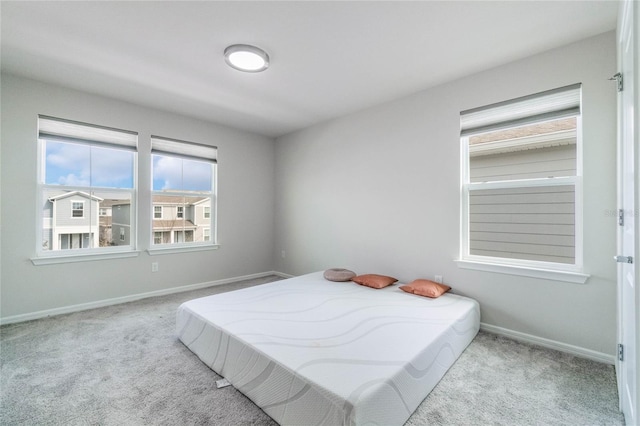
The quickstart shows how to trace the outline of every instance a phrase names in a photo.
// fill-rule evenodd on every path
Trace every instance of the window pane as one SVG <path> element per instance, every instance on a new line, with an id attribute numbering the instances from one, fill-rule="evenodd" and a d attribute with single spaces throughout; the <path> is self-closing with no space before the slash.
<path id="1" fill-rule="evenodd" d="M 84 206 L 83 202 L 72 202 L 72 217 L 77 217 L 82 218 L 84 215 Z"/>
<path id="2" fill-rule="evenodd" d="M 206 207 L 210 209 L 211 203 L 211 198 L 202 196 L 198 197 L 171 195 L 156 195 L 151 198 L 153 199 L 154 211 L 162 210 L 162 219 L 153 218 L 153 226 L 154 244 L 169 244 L 191 242 L 202 242 L 207 241 L 205 234 L 205 230 L 210 229 L 211 223 L 209 218 L 205 218 L 203 213 Z"/>
<path id="3" fill-rule="evenodd" d="M 201 161 L 185 159 L 166 155 L 152 154 L 153 164 L 153 191 L 160 191 L 180 190 L 189 191 L 212 191 L 212 178 L 213 168 L 212 163 Z"/>
<path id="4" fill-rule="evenodd" d="M 62 142 L 48 140 L 44 141 L 45 149 L 45 174 L 44 179 L 46 184 L 55 185 L 120 188 L 133 188 L 134 152 L 125 150 L 93 146 L 87 144 Z"/>
<path id="5" fill-rule="evenodd" d="M 575 186 L 544 186 L 502 189 L 472 190 L 469 194 L 469 250 L 471 255 L 475 255 L 573 264 L 575 260 Z"/>
<path id="6" fill-rule="evenodd" d="M 525 179 L 572 176 L 576 176 L 576 117 L 552 121 L 476 135 L 469 137 L 469 162 L 470 182 L 484 182 Z"/>
<path id="7" fill-rule="evenodd" d="M 131 197 L 130 193 L 114 192 L 96 192 L 72 191 L 60 189 L 43 191 L 42 214 L 42 251 L 56 250 L 105 247 L 117 245 L 131 245 Z M 122 232 L 125 236 L 124 240 L 119 237 Z M 83 202 L 77 201 L 83 198 Z M 112 239 L 115 234 L 116 240 Z"/>

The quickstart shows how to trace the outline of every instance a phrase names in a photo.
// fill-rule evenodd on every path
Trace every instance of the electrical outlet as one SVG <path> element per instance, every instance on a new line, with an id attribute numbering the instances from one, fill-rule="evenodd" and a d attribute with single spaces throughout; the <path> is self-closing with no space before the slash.
<path id="1" fill-rule="evenodd" d="M 437 283 L 441 283 L 443 282 L 443 278 L 442 275 L 435 275 L 434 277 L 434 281 Z"/>
<path id="2" fill-rule="evenodd" d="M 154 272 L 158 272 L 159 270 L 159 266 L 158 262 L 152 262 L 151 267 L 151 271 Z"/>
<path id="3" fill-rule="evenodd" d="M 281 257 L 284 259 L 286 257 L 286 253 L 285 250 L 282 250 L 281 253 Z"/>

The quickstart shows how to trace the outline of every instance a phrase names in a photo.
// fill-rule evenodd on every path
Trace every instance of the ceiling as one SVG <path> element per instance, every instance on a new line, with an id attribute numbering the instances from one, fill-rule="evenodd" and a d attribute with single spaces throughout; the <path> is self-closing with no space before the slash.
<path id="1" fill-rule="evenodd" d="M 567 1 L 374 1 L 320 1 L 246 2 L 242 1 L 44 2 L 1 2 L 1 63 L 2 71 L 219 123 L 275 137 L 505 63 L 615 29 L 618 1 Z M 253 44 L 269 52 L 272 66 L 263 73 L 240 73 L 226 65 L 222 53 L 229 44 Z"/>

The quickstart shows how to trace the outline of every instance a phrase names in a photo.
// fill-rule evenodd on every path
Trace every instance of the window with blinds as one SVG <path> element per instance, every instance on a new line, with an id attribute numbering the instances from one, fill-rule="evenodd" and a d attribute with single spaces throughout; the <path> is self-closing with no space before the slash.
<path id="1" fill-rule="evenodd" d="M 68 255 L 73 252 L 87 254 L 93 252 L 130 251 L 135 248 L 135 212 L 137 133 L 95 125 L 40 115 L 38 119 L 38 140 L 39 164 L 38 187 L 40 203 L 38 207 L 41 220 L 38 235 L 38 254 L 43 255 Z"/>
<path id="2" fill-rule="evenodd" d="M 580 134 L 581 86 L 578 84 L 462 112 L 461 118 L 462 168 L 462 259 L 556 269 L 580 269 L 582 261 L 581 239 Z"/>
<path id="3" fill-rule="evenodd" d="M 211 214 L 215 209 L 215 181 L 217 158 L 217 147 L 155 136 L 151 136 L 152 156 L 152 233 L 152 247 L 161 248 L 206 245 L 215 245 L 215 217 Z"/>

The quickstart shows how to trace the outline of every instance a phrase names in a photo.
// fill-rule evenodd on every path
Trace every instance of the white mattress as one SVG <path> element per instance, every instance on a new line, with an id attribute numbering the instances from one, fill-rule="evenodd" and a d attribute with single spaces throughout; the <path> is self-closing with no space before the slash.
<path id="1" fill-rule="evenodd" d="M 398 284 L 379 290 L 361 286 L 351 282 L 329 282 L 319 272 L 285 280 L 189 301 L 180 306 L 177 313 L 177 334 L 180 340 L 207 365 L 253 401 L 281 425 L 402 425 L 478 333 L 480 316 L 479 305 L 472 299 L 448 293 L 436 299 L 412 295 L 401 291 Z"/>

